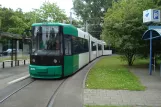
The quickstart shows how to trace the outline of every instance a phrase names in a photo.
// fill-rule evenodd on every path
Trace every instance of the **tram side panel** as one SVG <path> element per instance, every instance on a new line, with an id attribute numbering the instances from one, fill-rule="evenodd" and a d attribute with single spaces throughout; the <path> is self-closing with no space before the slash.
<path id="1" fill-rule="evenodd" d="M 96 43 L 92 41 L 91 44 L 91 56 L 90 54 L 91 58 L 91 61 L 95 59 L 97 57 L 96 44 Z"/>
<path id="2" fill-rule="evenodd" d="M 104 45 L 102 45 L 102 55 L 103 57 L 104 49 Z"/>
<path id="3" fill-rule="evenodd" d="M 98 57 L 98 44 L 96 44 L 96 57 Z"/>
<path id="4" fill-rule="evenodd" d="M 91 56 L 92 52 L 91 54 L 92 51 L 92 47 L 91 40 L 91 35 L 89 35 L 89 63 L 92 59 L 90 58 L 92 58 Z"/>
<path id="5" fill-rule="evenodd" d="M 78 36 L 71 36 L 72 46 L 71 45 L 72 49 L 71 48 L 72 52 L 71 52 L 72 54 L 68 56 L 64 56 L 64 76 L 67 76 L 77 71 L 85 65 L 89 63 L 89 38 L 87 34 L 83 32 L 78 29 L 77 28 L 78 32 Z M 68 46 L 67 44 L 66 46 Z"/>
<path id="6" fill-rule="evenodd" d="M 96 57 L 96 51 L 92 51 L 91 54 L 91 61 L 95 59 Z"/>
<path id="7" fill-rule="evenodd" d="M 79 54 L 79 69 L 85 65 L 89 63 L 89 52 L 85 52 L 87 53 L 83 53 Z"/>
<path id="8" fill-rule="evenodd" d="M 70 75 L 75 72 L 79 69 L 79 55 L 74 55 L 70 56 L 64 56 L 64 76 L 66 76 Z"/>
<path id="9" fill-rule="evenodd" d="M 89 53 L 90 47 L 89 46 L 90 38 L 89 40 L 90 37 L 88 33 L 84 32 L 79 29 L 78 30 L 78 38 L 82 41 L 84 42 L 80 45 L 83 45 L 79 47 L 82 47 L 80 49 L 84 48 L 83 49 L 81 52 L 80 54 L 79 52 L 79 69 L 83 67 L 85 65 L 89 63 L 89 56 L 90 58 Z"/>
<path id="10" fill-rule="evenodd" d="M 98 55 L 99 57 L 102 56 L 102 44 L 100 42 L 98 45 Z"/>

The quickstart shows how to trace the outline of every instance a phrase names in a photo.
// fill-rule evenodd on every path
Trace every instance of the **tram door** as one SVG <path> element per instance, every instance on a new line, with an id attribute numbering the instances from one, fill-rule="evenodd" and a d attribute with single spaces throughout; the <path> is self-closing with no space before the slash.
<path id="1" fill-rule="evenodd" d="M 65 55 L 71 55 L 71 36 L 65 35 L 64 37 L 65 49 Z"/>

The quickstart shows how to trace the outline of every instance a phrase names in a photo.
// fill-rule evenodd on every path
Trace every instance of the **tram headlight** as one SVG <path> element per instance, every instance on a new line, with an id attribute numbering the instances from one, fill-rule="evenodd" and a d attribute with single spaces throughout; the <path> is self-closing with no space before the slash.
<path id="1" fill-rule="evenodd" d="M 32 59 L 32 62 L 35 62 L 35 59 Z"/>
<path id="2" fill-rule="evenodd" d="M 57 63 L 57 60 L 55 59 L 52 61 L 55 63 Z"/>

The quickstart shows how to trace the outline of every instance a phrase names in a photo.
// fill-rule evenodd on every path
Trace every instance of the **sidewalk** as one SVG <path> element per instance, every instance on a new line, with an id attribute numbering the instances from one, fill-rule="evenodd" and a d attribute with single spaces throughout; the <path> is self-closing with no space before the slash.
<path id="1" fill-rule="evenodd" d="M 11 83 L 12 81 L 25 76 L 28 75 L 29 75 L 28 69 L 28 65 L 24 65 L 26 66 L 19 66 L 11 68 L 10 66 L 10 68 L 6 68 L 2 69 L 0 67 L 0 90 L 4 88 L 9 85 L 10 85 L 10 81 Z"/>
<path id="2" fill-rule="evenodd" d="M 123 105 L 140 106 L 150 106 L 155 107 L 153 106 L 160 107 L 161 107 L 161 78 L 159 72 L 160 71 L 155 72 L 154 71 L 152 76 L 148 75 L 148 69 L 131 69 L 131 73 L 132 71 L 136 76 L 140 78 L 140 82 L 141 81 L 143 85 L 147 87 L 145 91 L 137 91 L 119 90 L 103 90 L 85 89 L 84 92 L 84 104 L 87 105 L 114 105 L 119 106 Z"/>

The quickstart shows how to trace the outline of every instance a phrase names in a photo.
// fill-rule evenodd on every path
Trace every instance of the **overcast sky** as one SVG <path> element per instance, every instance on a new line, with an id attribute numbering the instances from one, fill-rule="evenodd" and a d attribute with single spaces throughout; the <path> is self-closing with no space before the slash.
<path id="1" fill-rule="evenodd" d="M 1 3 L 2 7 L 6 7 L 9 8 L 9 7 L 15 10 L 15 9 L 20 8 L 24 11 L 22 12 L 27 12 L 32 10 L 32 8 L 39 8 L 42 4 L 43 2 L 48 1 L 52 3 L 54 2 L 57 3 L 58 6 L 62 9 L 64 9 L 68 17 L 70 14 L 70 10 L 73 6 L 72 0 L 0 0 L 0 5 Z"/>

